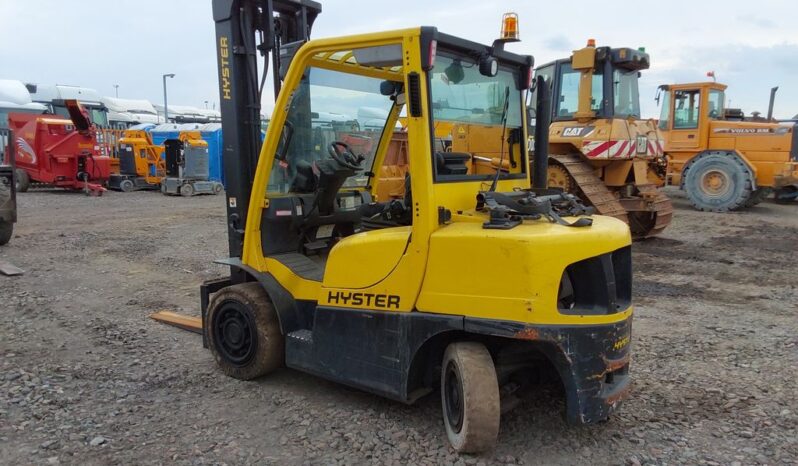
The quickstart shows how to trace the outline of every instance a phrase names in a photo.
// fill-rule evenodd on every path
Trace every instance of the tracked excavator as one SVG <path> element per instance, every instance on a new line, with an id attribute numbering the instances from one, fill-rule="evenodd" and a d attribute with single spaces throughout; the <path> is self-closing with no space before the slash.
<path id="1" fill-rule="evenodd" d="M 640 115 L 638 80 L 641 71 L 650 68 L 650 57 L 643 49 L 600 47 L 591 38 L 585 48 L 574 51 L 571 57 L 554 61 L 537 68 L 535 73 L 551 84 L 553 98 L 549 106 L 551 124 L 547 135 L 549 151 L 548 168 L 548 185 L 577 195 L 601 214 L 615 217 L 629 224 L 633 237 L 637 239 L 652 237 L 663 231 L 671 221 L 672 207 L 670 200 L 658 187 L 664 178 L 666 164 L 663 153 L 663 143 L 655 121 L 642 119 Z"/>

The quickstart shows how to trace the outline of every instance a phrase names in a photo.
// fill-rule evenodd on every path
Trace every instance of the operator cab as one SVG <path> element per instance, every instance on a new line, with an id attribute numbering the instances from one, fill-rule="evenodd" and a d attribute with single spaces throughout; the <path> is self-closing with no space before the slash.
<path id="1" fill-rule="evenodd" d="M 639 91 L 638 82 L 641 70 L 649 69 L 650 63 L 649 55 L 642 49 L 599 47 L 595 49 L 595 67 L 592 72 L 591 101 L 591 108 L 597 118 L 640 118 Z M 552 121 L 574 120 L 578 109 L 581 72 L 573 67 L 571 57 L 546 64 L 534 70 L 537 76 L 544 76 L 550 84 L 556 73 L 560 79 L 555 80 L 551 95 L 555 96 L 552 107 Z M 591 39 L 587 45 L 594 44 Z"/>
<path id="2" fill-rule="evenodd" d="M 422 109 L 409 110 L 401 48 L 398 44 L 317 53 L 310 61 L 292 95 L 274 155 L 267 187 L 268 206 L 263 213 L 261 229 L 263 253 L 277 257 L 291 256 L 291 260 L 312 268 L 300 255 L 311 259 L 315 268 L 323 267 L 332 248 L 343 239 L 356 234 L 380 229 L 403 228 L 396 247 L 405 248 L 413 221 L 411 177 L 409 168 L 406 120 Z M 499 180 L 512 179 L 520 186 L 527 180 L 525 138 L 522 129 L 524 98 L 528 77 L 519 66 L 506 65 L 468 48 L 455 37 L 448 46 L 440 35 L 429 75 L 432 126 L 446 129 L 444 137 L 430 140 L 430 159 L 435 183 L 473 183 L 474 189 L 456 200 L 450 210 L 473 209 L 477 192 L 485 189 L 499 171 Z M 388 172 L 403 185 L 391 197 L 378 198 L 376 185 L 387 180 Z M 324 273 L 315 271 L 307 275 L 319 279 Z"/>

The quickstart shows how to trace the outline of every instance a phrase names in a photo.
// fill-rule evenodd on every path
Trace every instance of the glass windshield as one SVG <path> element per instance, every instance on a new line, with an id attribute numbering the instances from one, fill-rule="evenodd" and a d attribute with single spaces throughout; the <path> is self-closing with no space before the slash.
<path id="1" fill-rule="evenodd" d="M 616 69 L 613 72 L 614 116 L 625 117 L 640 117 L 639 89 L 638 88 L 638 72 Z"/>
<path id="2" fill-rule="evenodd" d="M 724 91 L 714 89 L 710 90 L 708 100 L 708 112 L 709 118 L 714 119 L 722 119 L 724 115 Z"/>
<path id="3" fill-rule="evenodd" d="M 664 130 L 668 130 L 670 122 L 670 112 L 671 108 L 670 97 L 670 91 L 666 89 L 662 89 L 662 94 L 661 109 L 659 125 L 659 129 Z"/>
<path id="4" fill-rule="evenodd" d="M 700 90 L 680 90 L 675 92 L 674 99 L 674 120 L 673 129 L 694 129 L 698 127 L 700 112 Z"/>
<path id="5" fill-rule="evenodd" d="M 556 110 L 555 118 L 564 119 L 568 119 L 573 118 L 574 114 L 578 111 L 579 97 L 579 85 L 581 78 L 581 72 L 572 68 L 570 63 L 564 63 L 560 69 L 560 87 Z M 591 110 L 598 114 L 602 113 L 604 101 L 603 86 L 603 74 L 599 71 L 594 71 L 592 82 L 592 87 Z"/>
<path id="6" fill-rule="evenodd" d="M 363 155 L 365 159 L 361 165 L 362 169 L 346 180 L 344 187 L 365 187 L 368 183 L 368 174 L 371 170 L 382 133 L 394 102 L 380 92 L 381 79 L 373 78 L 312 67 L 307 69 L 302 81 L 293 94 L 286 121 L 269 182 L 269 192 L 290 192 L 295 177 L 297 164 L 309 164 L 313 167 L 315 162 L 330 158 L 330 145 L 337 141 L 347 144 L 355 155 Z"/>
<path id="7" fill-rule="evenodd" d="M 499 66 L 496 76 L 483 76 L 475 59 L 467 56 L 462 56 L 439 49 L 435 64 L 430 76 L 432 108 L 436 137 L 452 140 L 445 150 L 440 150 L 441 145 L 437 144 L 433 153 L 437 180 L 455 177 L 470 176 L 486 177 L 494 174 L 500 166 L 502 173 L 524 173 L 522 152 L 527 146 L 519 143 L 522 130 L 524 100 L 518 85 L 520 70 Z M 506 103 L 507 105 L 505 135 L 502 134 L 502 119 Z"/>

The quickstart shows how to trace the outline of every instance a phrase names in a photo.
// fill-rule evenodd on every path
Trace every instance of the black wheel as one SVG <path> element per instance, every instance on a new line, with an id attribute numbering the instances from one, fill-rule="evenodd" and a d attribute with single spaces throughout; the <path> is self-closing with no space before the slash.
<path id="1" fill-rule="evenodd" d="M 774 199 L 777 203 L 784 204 L 788 204 L 794 202 L 798 199 L 798 188 L 794 187 L 784 187 L 786 188 L 781 188 L 775 191 Z"/>
<path id="2" fill-rule="evenodd" d="M 30 186 L 30 178 L 26 171 L 19 169 L 15 170 L 16 183 L 15 187 L 17 192 L 27 192 Z"/>
<path id="3" fill-rule="evenodd" d="M 490 449 L 495 445 L 499 430 L 500 410 L 499 388 L 494 364 L 490 354 L 483 344 L 474 342 L 455 342 L 447 347 L 441 366 L 441 393 L 443 417 L 448 439 L 457 452 L 476 453 Z"/>
<path id="4" fill-rule="evenodd" d="M 135 186 L 133 181 L 129 179 L 125 179 L 120 182 L 119 187 L 122 192 L 130 192 L 134 190 Z"/>
<path id="5" fill-rule="evenodd" d="M 12 237 L 13 233 L 13 223 L 0 220 L 0 246 L 8 243 Z"/>
<path id="6" fill-rule="evenodd" d="M 700 211 L 725 212 L 745 207 L 752 194 L 752 181 L 750 173 L 742 160 L 734 154 L 722 152 L 708 152 L 693 159 L 685 169 L 683 187 L 692 205 Z"/>
<path id="7" fill-rule="evenodd" d="M 284 342 L 276 312 L 267 295 L 260 284 L 256 282 L 232 285 L 220 291 L 213 297 L 209 306 L 204 329 L 210 349 L 218 365 L 226 375 L 243 380 L 250 380 L 269 373 L 283 365 L 284 357 Z"/>
<path id="8" fill-rule="evenodd" d="M 187 184 L 183 184 L 179 189 L 180 194 L 185 197 L 190 197 L 194 195 L 194 188 L 192 184 L 188 183 Z"/>

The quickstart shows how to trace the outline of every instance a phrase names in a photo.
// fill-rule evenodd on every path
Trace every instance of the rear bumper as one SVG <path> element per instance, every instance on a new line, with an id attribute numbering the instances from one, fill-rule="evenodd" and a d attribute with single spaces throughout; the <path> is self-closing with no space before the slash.
<path id="1" fill-rule="evenodd" d="M 493 329 L 486 329 L 484 320 L 478 325 L 481 329 L 471 328 L 467 319 L 466 330 L 531 341 L 540 343 L 540 349 L 554 365 L 563 383 L 567 400 L 566 419 L 570 424 L 591 424 L 604 420 L 619 408 L 623 399 L 628 395 L 631 386 L 629 373 L 632 317 L 615 324 L 571 326 L 542 326 L 514 324 L 507 324 L 496 327 L 497 321 L 487 324 Z"/>

